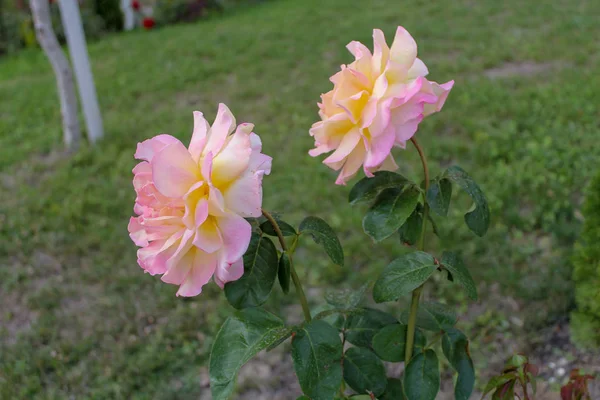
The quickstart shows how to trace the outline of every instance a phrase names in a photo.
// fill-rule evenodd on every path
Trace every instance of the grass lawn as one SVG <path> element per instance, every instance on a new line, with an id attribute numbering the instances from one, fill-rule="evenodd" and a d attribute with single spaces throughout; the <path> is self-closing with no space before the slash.
<path id="1" fill-rule="evenodd" d="M 343 47 L 353 39 L 371 46 L 371 30 L 379 26 L 391 40 L 396 25 L 404 25 L 419 42 L 419 54 L 431 70 L 430 80 L 457 82 L 442 112 L 422 122 L 418 137 L 429 157 L 432 173 L 457 162 L 483 186 L 492 207 L 493 224 L 486 238 L 477 239 L 463 226 L 462 215 L 470 203 L 458 192 L 452 200 L 462 205 L 444 221 L 438 219 L 443 239 L 430 240 L 431 251 L 459 247 L 478 282 L 483 299 L 469 307 L 463 295 L 443 281 L 429 286 L 429 296 L 443 296 L 448 302 L 462 304 L 466 315 L 460 323 L 474 338 L 473 356 L 479 368 L 499 368 L 492 360 L 503 360 L 513 349 L 507 341 L 526 351 L 533 349 L 538 330 L 565 316 L 572 303 L 568 257 L 582 219 L 578 211 L 583 187 L 600 164 L 600 41 L 600 2 L 559 0 L 550 2 L 511 0 L 432 2 L 419 1 L 282 0 L 269 2 L 207 22 L 111 36 L 88 46 L 107 137 L 94 149 L 85 148 L 73 156 L 62 155 L 60 112 L 53 73 L 43 53 L 30 50 L 0 62 L 0 399 L 195 399 L 207 391 L 198 381 L 215 333 L 223 319 L 233 311 L 214 284 L 200 298 L 175 298 L 176 288 L 142 273 L 126 229 L 134 198 L 131 172 L 136 143 L 159 133 L 171 133 L 187 143 L 191 134 L 193 110 L 201 110 L 212 121 L 219 101 L 227 103 L 239 121 L 253 122 L 264 143 L 264 152 L 274 157 L 272 174 L 264 180 L 265 206 L 296 223 L 307 213 L 324 217 L 338 231 L 348 259 L 345 269 L 334 267 L 319 250 L 299 252 L 298 267 L 307 287 L 357 287 L 405 250 L 394 237 L 375 248 L 361 229 L 362 210 L 352 209 L 346 202 L 349 187 L 334 186 L 335 174 L 306 153 L 313 144 L 307 130 L 316 119 L 319 94 L 330 89 L 329 77 L 352 58 Z M 420 180 L 419 161 L 413 150 L 396 152 L 402 172 Z M 268 307 L 275 310 L 288 303 L 276 288 Z M 315 307 L 322 300 L 312 296 Z"/>

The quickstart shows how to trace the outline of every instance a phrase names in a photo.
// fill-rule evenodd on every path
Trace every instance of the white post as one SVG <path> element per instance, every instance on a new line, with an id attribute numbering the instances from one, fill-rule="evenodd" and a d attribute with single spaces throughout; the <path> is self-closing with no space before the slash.
<path id="1" fill-rule="evenodd" d="M 127 31 L 133 30 L 135 26 L 135 17 L 131 2 L 133 0 L 121 0 L 121 9 L 123 13 L 124 19 L 124 29 Z"/>
<path id="2" fill-rule="evenodd" d="M 85 38 L 77 0 L 59 0 L 58 2 L 61 13 L 61 17 L 75 73 L 86 122 L 88 137 L 91 143 L 93 143 L 103 136 L 103 127 L 94 83 L 87 52 Z"/>
<path id="3" fill-rule="evenodd" d="M 38 41 L 49 59 L 56 77 L 62 117 L 63 127 L 63 136 L 66 147 L 72 150 L 77 149 L 80 139 L 80 130 L 77 111 L 78 107 L 73 76 L 70 65 L 61 48 L 52 27 L 48 0 L 31 0 L 30 5 Z"/>

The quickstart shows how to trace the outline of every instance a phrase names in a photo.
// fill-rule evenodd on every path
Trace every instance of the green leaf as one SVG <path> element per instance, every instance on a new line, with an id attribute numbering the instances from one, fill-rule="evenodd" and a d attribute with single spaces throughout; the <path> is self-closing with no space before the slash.
<path id="1" fill-rule="evenodd" d="M 398 379 L 389 378 L 387 384 L 385 393 L 381 396 L 381 400 L 406 400 L 406 396 L 405 396 L 403 387 L 402 386 L 402 380 Z"/>
<path id="2" fill-rule="evenodd" d="M 512 373 L 509 373 L 491 378 L 488 382 L 485 388 L 483 393 L 482 398 L 486 396 L 488 393 L 497 388 L 500 388 L 510 381 L 514 381 L 517 377 Z"/>
<path id="3" fill-rule="evenodd" d="M 422 225 L 423 218 L 422 211 L 422 207 L 419 202 L 413 212 L 410 216 L 398 231 L 399 233 L 401 242 L 410 245 L 416 244 L 420 236 Z"/>
<path id="4" fill-rule="evenodd" d="M 475 181 L 461 168 L 457 166 L 452 166 L 446 170 L 444 175 L 450 180 L 455 183 L 467 193 L 475 203 L 475 209 L 465 214 L 465 221 L 467 225 L 473 232 L 479 236 L 484 236 L 488 229 L 490 221 L 490 212 L 488 204 L 484 194 Z"/>
<path id="5" fill-rule="evenodd" d="M 393 234 L 403 225 L 415 209 L 421 192 L 416 186 L 411 185 L 406 187 L 402 190 L 394 188 L 386 189 L 378 196 L 375 202 L 367 212 L 363 220 L 363 228 L 366 233 L 377 242 L 381 241 Z"/>
<path id="6" fill-rule="evenodd" d="M 349 201 L 351 205 L 372 200 L 382 191 L 389 188 L 401 188 L 410 182 L 408 179 L 396 173 L 388 171 L 379 171 L 374 173 L 374 177 L 366 177 L 357 182 L 351 190 L 349 194 Z"/>
<path id="7" fill-rule="evenodd" d="M 279 282 L 283 292 L 287 294 L 289 292 L 290 284 L 290 275 L 291 271 L 290 260 L 288 255 L 285 251 L 281 256 L 279 260 L 278 275 Z"/>
<path id="8" fill-rule="evenodd" d="M 348 315 L 345 326 L 345 336 L 347 341 L 357 346 L 364 347 L 371 347 L 373 337 L 382 327 L 392 324 L 396 324 L 398 321 L 392 315 L 376 309 L 365 308 L 359 313 L 353 313 Z"/>
<path id="9" fill-rule="evenodd" d="M 278 256 L 277 251 L 272 241 L 266 237 L 253 233 L 248 249 L 243 257 L 244 267 L 244 274 L 240 279 L 226 284 L 225 289 L 226 298 L 233 307 L 240 309 L 262 305 L 267 300 L 276 279 L 278 268 Z"/>
<path id="10" fill-rule="evenodd" d="M 436 236 L 440 237 L 440 233 L 437 225 L 435 221 L 432 217 L 430 213 L 428 216 L 428 219 L 432 226 L 433 232 Z"/>
<path id="11" fill-rule="evenodd" d="M 403 381 L 406 397 L 411 400 L 435 400 L 440 387 L 440 382 L 439 363 L 436 354 L 433 350 L 429 349 L 422 353 L 420 353 L 413 357 L 406 368 Z"/>
<path id="12" fill-rule="evenodd" d="M 342 368 L 341 364 L 342 352 L 342 344 L 337 330 L 322 320 L 314 320 L 298 330 L 292 342 L 292 357 L 297 377 L 304 394 L 308 396 L 313 400 L 331 400 L 340 387 L 342 380 Z"/>
<path id="13" fill-rule="evenodd" d="M 452 274 L 453 280 L 459 283 L 465 290 L 469 298 L 476 301 L 478 297 L 475 283 L 471 275 L 460 257 L 456 254 L 452 252 L 444 252 L 441 261 L 442 266 L 448 270 Z"/>
<path id="14" fill-rule="evenodd" d="M 323 220 L 317 217 L 309 216 L 302 221 L 299 227 L 300 233 L 309 233 L 317 244 L 321 244 L 332 261 L 339 266 L 344 266 L 344 256 L 342 247 L 333 229 Z"/>
<path id="15" fill-rule="evenodd" d="M 209 364 L 210 383 L 212 394 L 214 400 L 225 400 L 231 398 L 239 369 L 256 354 L 281 338 L 288 330 L 284 325 L 282 320 L 270 313 L 258 308 L 251 308 L 239 312 L 234 316 L 227 319 L 218 332 L 212 347 Z"/>
<path id="16" fill-rule="evenodd" d="M 296 399 L 297 400 L 311 400 L 310 398 L 304 395 L 301 396 Z"/>
<path id="17" fill-rule="evenodd" d="M 285 327 L 287 328 L 281 330 L 279 339 L 270 344 L 267 348 L 267 352 L 272 350 L 277 347 L 284 342 L 291 336 L 293 332 L 293 328 L 291 327 Z"/>
<path id="18" fill-rule="evenodd" d="M 442 340 L 442 346 L 443 352 L 450 364 L 458 372 L 458 378 L 455 384 L 455 400 L 468 400 L 472 393 L 475 381 L 475 373 L 473 364 L 469 352 L 469 343 L 467 337 L 457 329 L 452 328 L 445 331 Z"/>
<path id="19" fill-rule="evenodd" d="M 507 369 L 515 368 L 515 369 L 519 368 L 523 366 L 528 363 L 528 359 L 525 355 L 515 354 L 507 361 L 504 368 Z"/>
<path id="20" fill-rule="evenodd" d="M 342 309 L 351 309 L 356 307 L 361 302 L 366 291 L 369 285 L 368 283 L 363 285 L 357 290 L 346 289 L 340 290 L 328 290 L 325 295 L 325 299 L 327 303 L 337 308 Z"/>
<path id="21" fill-rule="evenodd" d="M 437 268 L 433 256 L 427 253 L 421 251 L 417 251 L 399 257 L 390 263 L 384 270 L 376 282 L 373 291 L 373 298 L 378 303 L 389 301 L 394 301 L 402 296 L 411 292 L 425 282 L 433 273 Z"/>
<path id="22" fill-rule="evenodd" d="M 407 326 L 400 324 L 393 324 L 384 327 L 373 337 L 372 344 L 373 348 L 376 353 L 382 360 L 390 362 L 400 362 L 404 361 L 405 356 L 406 338 Z M 415 354 L 422 351 L 426 344 L 426 339 L 422 332 L 418 329 L 416 329 L 414 342 Z"/>
<path id="23" fill-rule="evenodd" d="M 352 347 L 345 352 L 343 365 L 344 365 L 343 373 L 344 379 L 353 390 L 359 393 L 366 393 L 371 392 L 376 396 L 381 395 L 385 390 L 387 383 L 386 370 L 381 360 L 370 350 L 366 348 L 356 347 Z"/>
<path id="24" fill-rule="evenodd" d="M 283 236 L 294 236 L 298 234 L 293 226 L 277 218 L 274 218 L 278 225 L 281 231 Z M 277 237 L 277 233 L 268 219 L 267 221 L 263 222 L 260 226 L 261 231 L 268 235 Z"/>
<path id="25" fill-rule="evenodd" d="M 441 216 L 447 216 L 451 198 L 452 192 L 452 183 L 449 179 L 443 178 L 433 182 L 429 188 L 426 195 L 427 202 L 432 210 L 437 214 Z"/>
<path id="26" fill-rule="evenodd" d="M 351 396 L 350 399 L 355 400 L 372 400 L 373 398 L 369 395 L 353 395 L 355 396 Z"/>
<path id="27" fill-rule="evenodd" d="M 492 397 L 492 400 L 513 400 L 515 397 L 514 393 L 514 389 L 516 382 L 517 381 L 511 381 L 506 383 L 502 386 L 497 388 Z"/>
<path id="28" fill-rule="evenodd" d="M 318 320 L 322 320 L 335 327 L 340 331 L 342 330 L 345 324 L 345 312 L 350 312 L 353 310 L 347 310 L 337 309 L 332 306 L 328 304 L 322 304 L 315 307 L 311 312 L 313 319 Z"/>
<path id="29" fill-rule="evenodd" d="M 447 330 L 453 327 L 457 320 L 456 314 L 447 306 L 441 303 L 429 302 L 424 302 L 419 305 L 417 313 L 416 324 L 420 328 L 431 331 L 440 331 Z M 403 324 L 408 324 L 409 311 L 404 311 L 401 315 L 400 319 Z"/>

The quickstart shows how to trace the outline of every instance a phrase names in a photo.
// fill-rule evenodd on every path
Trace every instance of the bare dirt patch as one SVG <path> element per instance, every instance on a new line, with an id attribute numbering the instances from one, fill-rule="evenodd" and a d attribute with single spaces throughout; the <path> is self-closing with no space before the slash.
<path id="1" fill-rule="evenodd" d="M 561 62 L 547 62 L 543 63 L 527 62 L 510 62 L 484 71 L 485 76 L 491 79 L 498 79 L 523 76 L 531 76 L 542 73 L 546 73 L 555 70 L 565 68 L 567 65 Z"/>

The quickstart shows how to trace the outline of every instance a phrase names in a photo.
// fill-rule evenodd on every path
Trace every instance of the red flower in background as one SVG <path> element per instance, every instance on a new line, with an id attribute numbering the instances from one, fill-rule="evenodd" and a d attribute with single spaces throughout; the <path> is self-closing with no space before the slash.
<path id="1" fill-rule="evenodd" d="M 148 30 L 153 28 L 155 24 L 155 22 L 153 18 L 149 17 L 145 17 L 142 22 L 143 27 Z"/>
<path id="2" fill-rule="evenodd" d="M 135 0 L 133 0 L 131 3 L 131 5 L 132 9 L 138 11 L 140 9 L 140 5 L 139 1 Z"/>

